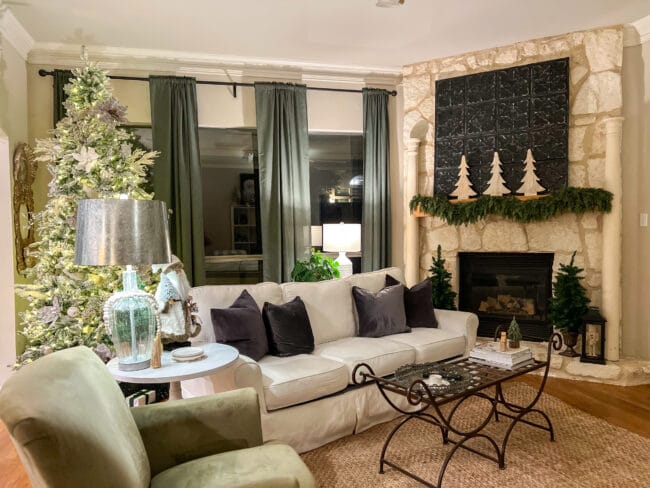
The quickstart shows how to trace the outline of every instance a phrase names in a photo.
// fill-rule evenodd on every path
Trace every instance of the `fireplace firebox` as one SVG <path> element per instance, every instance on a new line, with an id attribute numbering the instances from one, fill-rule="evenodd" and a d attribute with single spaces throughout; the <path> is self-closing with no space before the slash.
<path id="1" fill-rule="evenodd" d="M 524 338 L 531 340 L 547 340 L 552 331 L 549 318 L 549 302 L 552 292 L 552 279 L 553 253 L 477 253 L 461 252 L 459 256 L 459 309 L 477 314 L 479 318 L 478 336 L 492 337 L 498 325 L 509 324 L 515 315 Z"/>

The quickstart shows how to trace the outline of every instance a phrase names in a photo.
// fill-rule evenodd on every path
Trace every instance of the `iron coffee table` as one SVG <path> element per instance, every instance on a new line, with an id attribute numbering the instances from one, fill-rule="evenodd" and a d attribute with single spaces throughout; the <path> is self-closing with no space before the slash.
<path id="1" fill-rule="evenodd" d="M 505 469 L 506 449 L 514 427 L 521 423 L 549 432 L 551 442 L 555 439 L 551 420 L 545 412 L 535 407 L 544 389 L 548 375 L 552 350 L 560 350 L 562 346 L 562 336 L 555 332 L 549 338 L 546 361 L 534 360 L 528 364 L 509 370 L 476 363 L 467 358 L 456 361 L 408 365 L 401 368 L 389 377 L 377 377 L 370 366 L 364 363 L 358 364 L 353 371 L 353 381 L 358 385 L 374 382 L 384 398 L 392 408 L 405 416 L 390 432 L 383 445 L 379 461 L 379 472 L 383 474 L 387 465 L 429 487 L 440 488 L 447 466 L 458 449 L 462 448 L 495 462 L 501 469 Z M 387 449 L 400 429 L 413 419 L 423 421 L 440 429 L 443 444 L 453 444 L 444 459 L 435 484 L 420 477 L 386 458 Z M 534 398 L 528 405 L 519 405 L 506 400 L 501 384 L 511 379 L 543 368 L 543 378 Z M 459 407 L 470 398 L 480 398 L 486 400 L 490 405 L 483 420 L 474 428 L 465 431 L 453 422 L 453 418 Z M 503 440 L 499 442 L 483 430 L 493 418 L 498 422 L 503 417 L 510 419 Z M 489 453 L 465 444 L 472 439 L 485 439 L 494 451 Z M 403 396 L 414 409 L 409 411 L 400 407 L 387 395 L 388 391 Z M 427 384 L 426 378 L 436 374 L 446 380 L 448 386 Z M 539 414 L 544 420 L 545 424 L 538 423 L 523 417 L 533 413 Z M 448 404 L 452 405 L 447 414 L 442 411 L 441 407 Z M 486 391 L 494 386 L 494 390 Z"/>

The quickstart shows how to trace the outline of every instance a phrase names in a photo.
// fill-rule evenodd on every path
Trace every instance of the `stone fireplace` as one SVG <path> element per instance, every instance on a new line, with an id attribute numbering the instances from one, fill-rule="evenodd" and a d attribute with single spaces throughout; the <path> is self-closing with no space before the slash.
<path id="1" fill-rule="evenodd" d="M 497 327 L 503 324 L 507 325 L 515 316 L 525 339 L 546 341 L 550 336 L 552 329 L 549 322 L 549 299 L 551 295 L 551 284 L 553 260 L 553 253 L 489 253 L 459 252 L 458 256 L 459 264 L 459 309 L 476 313 L 479 318 L 479 337 L 493 337 Z"/>
<path id="2" fill-rule="evenodd" d="M 435 127 L 435 89 L 437 80 L 563 58 L 569 58 L 569 107 L 568 186 L 605 188 L 614 194 L 613 209 L 609 214 L 564 214 L 542 222 L 518 223 L 494 216 L 467 225 L 451 226 L 438 217 L 405 218 L 405 274 L 411 284 L 426 276 L 437 247 L 441 244 L 455 291 L 464 295 L 460 278 L 463 253 L 496 253 L 549 254 L 553 277 L 562 263 L 568 263 L 575 250 L 576 264 L 584 270 L 584 284 L 593 306 L 600 306 L 608 321 L 607 338 L 607 360 L 618 360 L 620 352 L 622 191 L 620 149 L 622 130 L 622 89 L 621 76 L 622 54 L 622 26 L 614 26 L 541 39 L 405 66 L 403 70 L 404 100 L 404 213 L 408 214 L 408 202 L 415 193 L 431 195 L 434 187 Z M 508 306 L 508 292 L 500 294 L 506 305 L 496 305 L 500 300 L 498 295 L 485 303 L 482 308 Z M 509 302 L 510 307 L 530 310 L 531 304 L 517 296 Z M 482 317 L 479 335 L 491 335 Z M 468 304 L 463 301 L 460 308 L 465 310 Z M 471 305 L 480 308 L 481 303 Z"/>

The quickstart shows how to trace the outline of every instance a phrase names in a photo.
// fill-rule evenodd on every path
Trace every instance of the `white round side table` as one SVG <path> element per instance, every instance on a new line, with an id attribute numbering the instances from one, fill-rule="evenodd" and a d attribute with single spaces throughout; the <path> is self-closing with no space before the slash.
<path id="1" fill-rule="evenodd" d="M 107 365 L 110 372 L 117 381 L 140 384 L 155 383 L 170 383 L 169 400 L 182 399 L 180 383 L 182 381 L 209 375 L 234 363 L 240 355 L 237 349 L 227 345 L 215 343 L 204 343 L 199 346 L 203 348 L 205 357 L 199 360 L 188 362 L 179 362 L 172 359 L 171 352 L 162 352 L 161 368 L 150 368 L 134 371 L 123 371 L 118 369 L 118 358 L 112 359 Z"/>

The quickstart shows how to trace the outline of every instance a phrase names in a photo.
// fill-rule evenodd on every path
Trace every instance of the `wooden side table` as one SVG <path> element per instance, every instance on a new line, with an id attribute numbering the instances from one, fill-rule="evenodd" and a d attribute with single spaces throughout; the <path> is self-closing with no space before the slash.
<path id="1" fill-rule="evenodd" d="M 209 375 L 234 363 L 240 357 L 237 349 L 227 345 L 215 343 L 207 343 L 200 346 L 204 349 L 205 358 L 189 362 L 179 362 L 172 359 L 171 352 L 162 352 L 162 367 L 156 369 L 150 368 L 134 371 L 123 371 L 118 369 L 118 359 L 114 358 L 107 365 L 110 372 L 117 381 L 140 384 L 156 383 L 170 383 L 169 400 L 176 400 L 182 398 L 180 383 L 182 381 Z"/>

